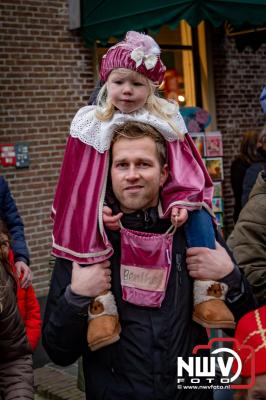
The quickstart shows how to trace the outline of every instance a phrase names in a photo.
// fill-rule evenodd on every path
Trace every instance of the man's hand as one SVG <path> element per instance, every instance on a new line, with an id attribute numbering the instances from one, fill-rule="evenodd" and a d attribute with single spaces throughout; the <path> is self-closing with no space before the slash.
<path id="1" fill-rule="evenodd" d="M 16 263 L 15 261 L 16 272 L 19 279 L 22 273 L 23 275 L 22 279 L 20 283 L 20 284 L 22 288 L 26 288 L 31 284 L 32 280 L 32 273 L 29 267 L 25 262 L 21 261 L 17 261 Z"/>
<path id="2" fill-rule="evenodd" d="M 187 221 L 188 217 L 188 211 L 185 209 L 181 208 L 173 207 L 171 213 L 171 223 L 177 228 L 181 226 Z"/>
<path id="3" fill-rule="evenodd" d="M 208 280 L 217 280 L 221 279 L 233 271 L 234 265 L 230 257 L 224 248 L 216 241 L 216 249 L 212 249 L 200 247 L 195 247 L 187 249 L 187 256 L 186 260 L 189 273 L 190 276 L 195 279 Z"/>
<path id="4" fill-rule="evenodd" d="M 118 213 L 118 214 L 113 216 L 111 208 L 104 206 L 103 209 L 103 221 L 105 226 L 110 230 L 119 230 L 120 228 L 119 221 L 121 218 L 123 214 L 122 212 Z"/>
<path id="5" fill-rule="evenodd" d="M 71 291 L 76 294 L 83 296 L 91 297 L 95 297 L 99 295 L 106 290 L 111 289 L 111 276 L 110 263 L 107 259 L 106 261 L 89 266 L 85 267 L 81 267 L 80 265 L 73 261 L 72 277 L 71 282 Z"/>

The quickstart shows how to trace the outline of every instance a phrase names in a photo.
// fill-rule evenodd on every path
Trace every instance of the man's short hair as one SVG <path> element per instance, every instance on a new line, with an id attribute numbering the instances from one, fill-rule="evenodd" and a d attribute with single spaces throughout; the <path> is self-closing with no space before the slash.
<path id="1" fill-rule="evenodd" d="M 167 157 L 166 154 L 166 147 L 165 140 L 161 134 L 152 126 L 148 124 L 143 123 L 139 122 L 129 121 L 123 124 L 118 126 L 114 131 L 113 137 L 112 141 L 111 146 L 122 138 L 133 139 L 138 139 L 144 137 L 150 137 L 155 141 L 158 157 L 161 167 L 165 165 Z"/>

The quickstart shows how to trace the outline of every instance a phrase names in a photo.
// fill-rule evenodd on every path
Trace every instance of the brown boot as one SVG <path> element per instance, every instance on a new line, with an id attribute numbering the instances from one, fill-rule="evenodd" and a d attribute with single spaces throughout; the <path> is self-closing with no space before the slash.
<path id="1" fill-rule="evenodd" d="M 91 350 L 94 351 L 111 344 L 121 339 L 119 335 L 121 331 L 116 304 L 113 294 L 110 291 L 105 294 L 98 296 L 90 303 L 88 312 L 89 316 L 89 321 L 87 333 L 87 338 L 88 344 Z"/>
<path id="2" fill-rule="evenodd" d="M 226 305 L 224 300 L 228 289 L 227 285 L 223 283 L 212 281 L 208 281 L 194 280 L 194 305 L 193 320 L 203 326 L 207 328 L 234 328 L 235 326 L 234 316 L 233 315 Z"/>

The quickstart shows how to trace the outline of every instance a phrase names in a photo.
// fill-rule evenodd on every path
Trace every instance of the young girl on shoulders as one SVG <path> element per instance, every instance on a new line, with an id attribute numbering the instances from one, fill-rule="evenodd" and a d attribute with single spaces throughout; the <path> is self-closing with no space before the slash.
<path id="1" fill-rule="evenodd" d="M 112 255 L 113 250 L 104 230 L 104 224 L 110 229 L 116 229 L 122 214 L 113 215 L 105 200 L 109 161 L 109 149 L 115 127 L 127 121 L 139 121 L 153 126 L 166 140 L 170 175 L 161 192 L 159 211 L 161 218 L 171 218 L 172 224 L 178 227 L 184 224 L 188 247 L 204 247 L 215 248 L 215 235 L 213 227 L 212 197 L 213 186 L 205 165 L 187 132 L 177 104 L 160 98 L 157 93 L 157 89 L 163 80 L 166 69 L 160 57 L 160 48 L 150 36 L 131 31 L 127 33 L 125 40 L 110 48 L 103 57 L 100 69 L 100 77 L 103 85 L 99 93 L 96 106 L 85 106 L 78 111 L 72 122 L 68 141 L 53 206 L 52 215 L 54 220 L 53 241 L 53 254 L 86 265 L 104 261 Z M 234 327 L 233 316 L 224 304 L 226 288 L 218 282 L 196 280 L 194 284 L 194 308 L 193 319 L 207 327 Z M 114 338 L 108 337 L 107 344 L 120 338 L 116 323 Z M 220 302 L 218 311 L 217 298 Z"/>

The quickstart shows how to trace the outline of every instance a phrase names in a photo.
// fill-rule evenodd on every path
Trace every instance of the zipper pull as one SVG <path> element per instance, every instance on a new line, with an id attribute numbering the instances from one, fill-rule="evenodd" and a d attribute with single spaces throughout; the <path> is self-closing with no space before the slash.
<path id="1" fill-rule="evenodd" d="M 177 273 L 179 285 L 181 285 L 182 281 L 181 276 L 182 267 L 181 269 L 181 255 L 182 254 L 178 253 L 176 255 L 176 263 Z"/>
<path id="2" fill-rule="evenodd" d="M 147 224 L 149 221 L 149 216 L 147 211 L 144 211 L 144 220 Z"/>

